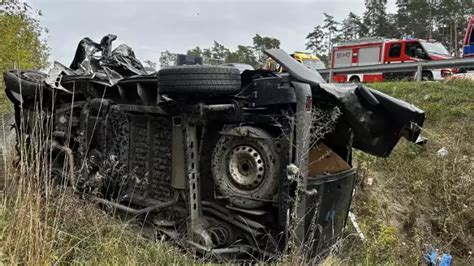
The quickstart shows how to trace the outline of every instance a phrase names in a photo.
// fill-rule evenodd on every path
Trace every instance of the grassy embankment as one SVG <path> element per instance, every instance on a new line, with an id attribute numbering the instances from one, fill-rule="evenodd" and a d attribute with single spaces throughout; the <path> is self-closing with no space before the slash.
<path id="1" fill-rule="evenodd" d="M 383 160 L 357 152 L 356 157 L 359 168 L 360 180 L 353 203 L 353 210 L 367 239 L 364 243 L 350 234 L 343 242 L 339 251 L 325 263 L 332 264 L 358 262 L 364 264 L 400 263 L 417 264 L 423 252 L 432 247 L 451 252 L 457 262 L 472 263 L 472 250 L 474 239 L 474 82 L 457 81 L 445 83 L 417 83 L 411 82 L 375 84 L 371 86 L 398 98 L 403 99 L 425 110 L 427 118 L 423 133 L 429 140 L 425 146 L 418 146 L 402 140 L 389 158 Z M 190 263 L 192 258 L 166 245 L 140 237 L 132 222 L 118 219 L 71 194 L 69 189 L 50 189 L 40 194 L 38 187 L 45 181 L 23 182 L 27 179 L 37 179 L 42 167 L 34 167 L 23 173 L 19 182 L 22 186 L 11 187 L 0 199 L 0 263 L 19 263 L 50 264 L 56 262 L 125 264 L 170 263 Z M 449 153 L 446 157 L 439 158 L 436 151 L 445 146 Z M 11 180 L 12 173 L 8 173 L 7 180 Z"/>
<path id="2" fill-rule="evenodd" d="M 404 140 L 399 143 L 390 157 L 385 159 L 377 158 L 361 153 L 356 154 L 361 179 L 353 203 L 353 210 L 367 239 L 365 243 L 348 241 L 338 257 L 347 260 L 366 262 L 370 264 L 403 262 L 410 265 L 419 264 L 422 254 L 431 248 L 450 253 L 456 262 L 463 264 L 473 263 L 474 231 L 474 81 L 459 80 L 442 83 L 433 82 L 425 83 L 383 83 L 370 85 L 374 88 L 418 106 L 426 112 L 426 120 L 422 134 L 429 139 L 425 146 L 414 145 Z M 444 147 L 448 150 L 448 156 L 440 158 L 436 152 Z"/>

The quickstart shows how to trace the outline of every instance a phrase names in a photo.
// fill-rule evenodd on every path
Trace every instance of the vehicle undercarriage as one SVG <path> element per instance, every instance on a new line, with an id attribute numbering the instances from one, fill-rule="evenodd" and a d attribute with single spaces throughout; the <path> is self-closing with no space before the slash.
<path id="1" fill-rule="evenodd" d="M 148 75 L 129 47 L 122 45 L 112 51 L 113 35 L 107 35 L 98 44 L 87 38 L 80 42 L 73 62 L 69 68 L 57 63 L 49 75 L 31 71 L 11 71 L 4 74 L 7 95 L 14 104 L 18 140 L 27 142 L 33 128 L 35 113 L 44 112 L 48 118 L 39 122 L 50 129 L 52 171 L 69 183 L 75 190 L 94 202 L 111 207 L 140 218 L 162 235 L 182 246 L 219 258 L 235 259 L 243 257 L 259 258 L 277 258 L 290 249 L 299 249 L 309 258 L 321 256 L 340 237 L 346 222 L 356 175 L 352 163 L 352 147 L 374 155 L 387 157 L 402 135 L 412 142 L 417 140 L 425 115 L 417 108 L 361 85 L 327 85 L 318 74 L 307 69 L 280 50 L 269 50 L 267 54 L 289 71 L 284 74 L 263 70 L 247 70 L 240 74 L 236 68 L 220 66 L 187 66 L 166 68 Z M 69 172 L 64 173 L 65 163 Z"/>

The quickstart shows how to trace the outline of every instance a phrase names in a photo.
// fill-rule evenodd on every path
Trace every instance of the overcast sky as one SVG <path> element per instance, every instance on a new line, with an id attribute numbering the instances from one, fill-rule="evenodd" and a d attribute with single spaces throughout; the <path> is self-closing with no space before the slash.
<path id="1" fill-rule="evenodd" d="M 281 42 L 281 47 L 289 52 L 305 50 L 305 38 L 315 25 L 322 23 L 324 12 L 331 14 L 338 20 L 342 20 L 351 11 L 359 15 L 364 12 L 364 0 L 253 0 L 205 0 L 137 0 L 133 1 L 117 0 L 30 0 L 32 7 L 42 11 L 41 23 L 49 30 L 47 40 L 51 50 L 51 59 L 67 64 L 71 61 L 76 47 L 80 39 L 87 36 L 99 43 L 102 36 L 111 33 L 119 36 L 115 44 L 126 43 L 133 48 L 137 57 L 143 60 L 147 59 L 157 62 L 162 51 L 167 50 L 176 53 L 184 53 L 195 46 L 210 47 L 215 40 L 232 49 L 240 44 L 252 45 L 252 37 L 256 34 L 278 38 Z M 394 11 L 395 0 L 389 0 L 389 11 Z"/>

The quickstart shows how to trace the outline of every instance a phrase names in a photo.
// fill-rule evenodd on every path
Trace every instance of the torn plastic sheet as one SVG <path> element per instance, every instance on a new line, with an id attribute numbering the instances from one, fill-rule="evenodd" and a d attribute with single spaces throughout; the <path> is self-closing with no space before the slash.
<path id="1" fill-rule="evenodd" d="M 126 77 L 147 74 L 146 70 L 138 59 L 136 59 L 135 54 L 132 49 L 128 45 L 124 44 L 119 45 L 116 49 L 112 50 L 112 42 L 117 39 L 117 36 L 110 34 L 103 37 L 100 44 L 93 41 L 87 37 L 82 39 L 78 45 L 72 62 L 69 68 L 60 63 L 55 61 L 54 65 L 45 81 L 51 88 L 63 91 L 69 93 L 74 93 L 60 84 L 63 82 L 71 82 L 75 80 L 92 80 L 96 83 L 108 86 L 114 86 L 119 81 Z"/>
<path id="2" fill-rule="evenodd" d="M 112 42 L 117 39 L 117 36 L 110 34 L 103 37 L 100 43 L 96 43 L 87 37 L 82 39 L 79 43 L 75 53 L 75 55 L 70 67 L 73 70 L 80 70 L 82 75 L 105 71 L 104 70 L 104 66 L 116 72 L 124 77 L 147 74 L 146 70 L 141 63 L 136 57 L 132 48 L 125 44 L 121 44 L 112 51 Z"/>

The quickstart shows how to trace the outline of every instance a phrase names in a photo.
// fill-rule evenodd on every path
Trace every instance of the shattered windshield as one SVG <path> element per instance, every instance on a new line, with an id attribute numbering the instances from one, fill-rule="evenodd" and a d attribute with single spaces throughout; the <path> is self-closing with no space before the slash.
<path id="1" fill-rule="evenodd" d="M 305 59 L 307 60 L 303 60 L 303 64 L 307 66 L 309 68 L 315 70 L 324 69 L 326 68 L 324 64 L 321 60 L 317 59 Z"/>
<path id="2" fill-rule="evenodd" d="M 420 42 L 424 49 L 430 54 L 436 54 L 440 55 L 451 56 L 451 55 L 448 51 L 441 43 L 427 42 Z"/>

